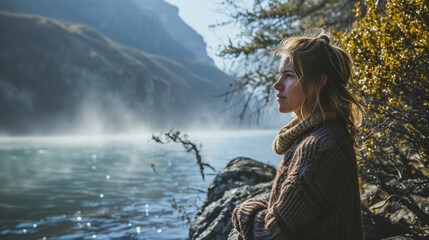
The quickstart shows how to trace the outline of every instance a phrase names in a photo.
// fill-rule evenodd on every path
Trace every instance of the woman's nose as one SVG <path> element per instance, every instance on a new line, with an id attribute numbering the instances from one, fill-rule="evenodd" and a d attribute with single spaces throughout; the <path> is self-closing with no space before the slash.
<path id="1" fill-rule="evenodd" d="M 283 87 L 281 83 L 280 78 L 274 83 L 273 88 L 278 91 L 281 91 Z"/>

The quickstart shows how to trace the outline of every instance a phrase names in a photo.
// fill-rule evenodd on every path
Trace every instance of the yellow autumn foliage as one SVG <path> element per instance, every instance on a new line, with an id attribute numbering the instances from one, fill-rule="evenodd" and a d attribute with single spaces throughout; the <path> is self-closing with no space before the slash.
<path id="1" fill-rule="evenodd" d="M 421 118 L 428 116 L 429 83 L 428 79 L 429 73 L 428 46 L 429 32 L 428 19 L 429 13 L 427 1 L 417 0 L 386 0 L 384 12 L 380 10 L 376 0 L 365 0 L 367 12 L 363 13 L 358 1 L 355 13 L 359 19 L 354 25 L 354 29 L 343 36 L 343 44 L 353 57 L 355 64 L 355 76 L 354 83 L 357 88 L 361 99 L 370 111 L 369 119 L 380 123 L 387 117 L 393 117 L 397 114 L 399 118 L 407 119 L 406 129 L 420 139 L 428 139 L 429 120 Z M 428 154 L 428 149 L 416 149 L 419 154 Z M 368 134 L 374 129 L 367 128 L 362 129 Z"/>
<path id="2" fill-rule="evenodd" d="M 351 55 L 354 61 L 354 76 L 353 84 L 356 88 L 356 94 L 368 111 L 364 125 L 360 132 L 360 140 L 359 161 L 360 174 L 363 179 L 362 185 L 371 184 L 377 185 L 381 190 L 379 196 L 394 196 L 401 204 L 414 209 L 413 212 L 421 221 L 418 226 L 425 226 L 429 216 L 414 199 L 429 199 L 429 156 L 429 41 L 429 4 L 427 0 L 386 0 L 382 6 L 377 0 L 364 0 L 362 6 L 357 2 L 355 12 L 357 19 L 351 31 L 341 36 L 343 46 Z M 413 227 L 427 233 L 427 229 Z M 371 205 L 370 201 L 364 201 Z"/>

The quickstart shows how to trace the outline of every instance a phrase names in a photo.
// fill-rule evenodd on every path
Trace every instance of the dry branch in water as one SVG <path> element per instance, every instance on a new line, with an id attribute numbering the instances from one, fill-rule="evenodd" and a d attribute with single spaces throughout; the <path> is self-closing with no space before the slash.
<path id="1" fill-rule="evenodd" d="M 163 133 L 162 133 L 158 136 L 152 135 L 152 140 L 153 140 L 158 143 L 165 144 L 170 142 L 171 141 L 175 143 L 182 143 L 183 146 L 187 152 L 194 152 L 200 171 L 203 180 L 203 182 L 205 178 L 204 171 L 204 166 L 205 166 L 211 169 L 215 172 L 217 171 L 210 165 L 210 164 L 202 162 L 202 159 L 200 154 L 200 150 L 195 143 L 194 143 L 189 140 L 188 141 L 188 136 L 186 133 L 181 135 L 180 131 L 176 131 L 172 129 L 167 132 Z M 201 149 L 201 145 L 200 143 L 200 147 Z"/>

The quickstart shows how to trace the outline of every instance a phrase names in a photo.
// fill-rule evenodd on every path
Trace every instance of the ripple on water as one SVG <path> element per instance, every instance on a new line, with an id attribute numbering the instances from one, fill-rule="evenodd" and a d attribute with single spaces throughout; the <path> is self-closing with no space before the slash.
<path id="1" fill-rule="evenodd" d="M 191 219 L 195 216 L 197 209 L 204 199 L 206 194 L 186 189 L 190 187 L 205 189 L 213 177 L 210 170 L 206 170 L 206 181 L 202 181 L 198 167 L 192 154 L 174 151 L 184 151 L 180 145 L 159 145 L 128 141 L 105 141 L 101 143 L 75 142 L 71 144 L 54 141 L 20 142 L 15 141 L 0 145 L 0 176 L 6 180 L 0 187 L 0 191 L 8 201 L 2 202 L 2 206 L 11 206 L 13 210 L 3 210 L 9 208 L 0 208 L 0 219 L 4 224 L 0 228 L 0 239 L 22 239 L 24 234 L 30 239 L 88 239 L 126 239 L 187 239 L 189 225 L 182 218 L 182 213 L 172 208 L 171 203 L 173 197 Z M 255 146 L 245 145 L 252 142 L 247 134 L 245 137 L 221 138 L 207 143 L 202 139 L 204 147 L 201 152 L 204 160 L 219 169 L 229 161 L 229 154 L 233 157 L 241 155 L 240 151 L 248 153 L 248 149 L 256 150 Z M 271 153 L 272 135 L 263 142 L 267 142 L 267 152 Z M 12 216 L 10 211 L 13 211 L 13 219 L 4 220 L 1 216 Z M 156 174 L 151 167 L 151 162 L 156 162 Z M 28 199 L 24 204 L 17 204 L 17 200 Z M 259 143 L 264 136 L 255 135 Z M 268 156 L 266 153 L 258 156 Z M 136 227 L 140 228 L 139 234 Z"/>

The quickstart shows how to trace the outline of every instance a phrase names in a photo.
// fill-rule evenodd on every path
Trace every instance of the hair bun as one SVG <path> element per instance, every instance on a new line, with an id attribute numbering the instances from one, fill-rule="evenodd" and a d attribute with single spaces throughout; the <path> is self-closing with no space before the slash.
<path id="1" fill-rule="evenodd" d="M 330 38 L 326 35 L 322 35 L 318 37 L 320 38 L 318 39 L 320 39 L 326 42 L 326 44 L 330 44 Z"/>

